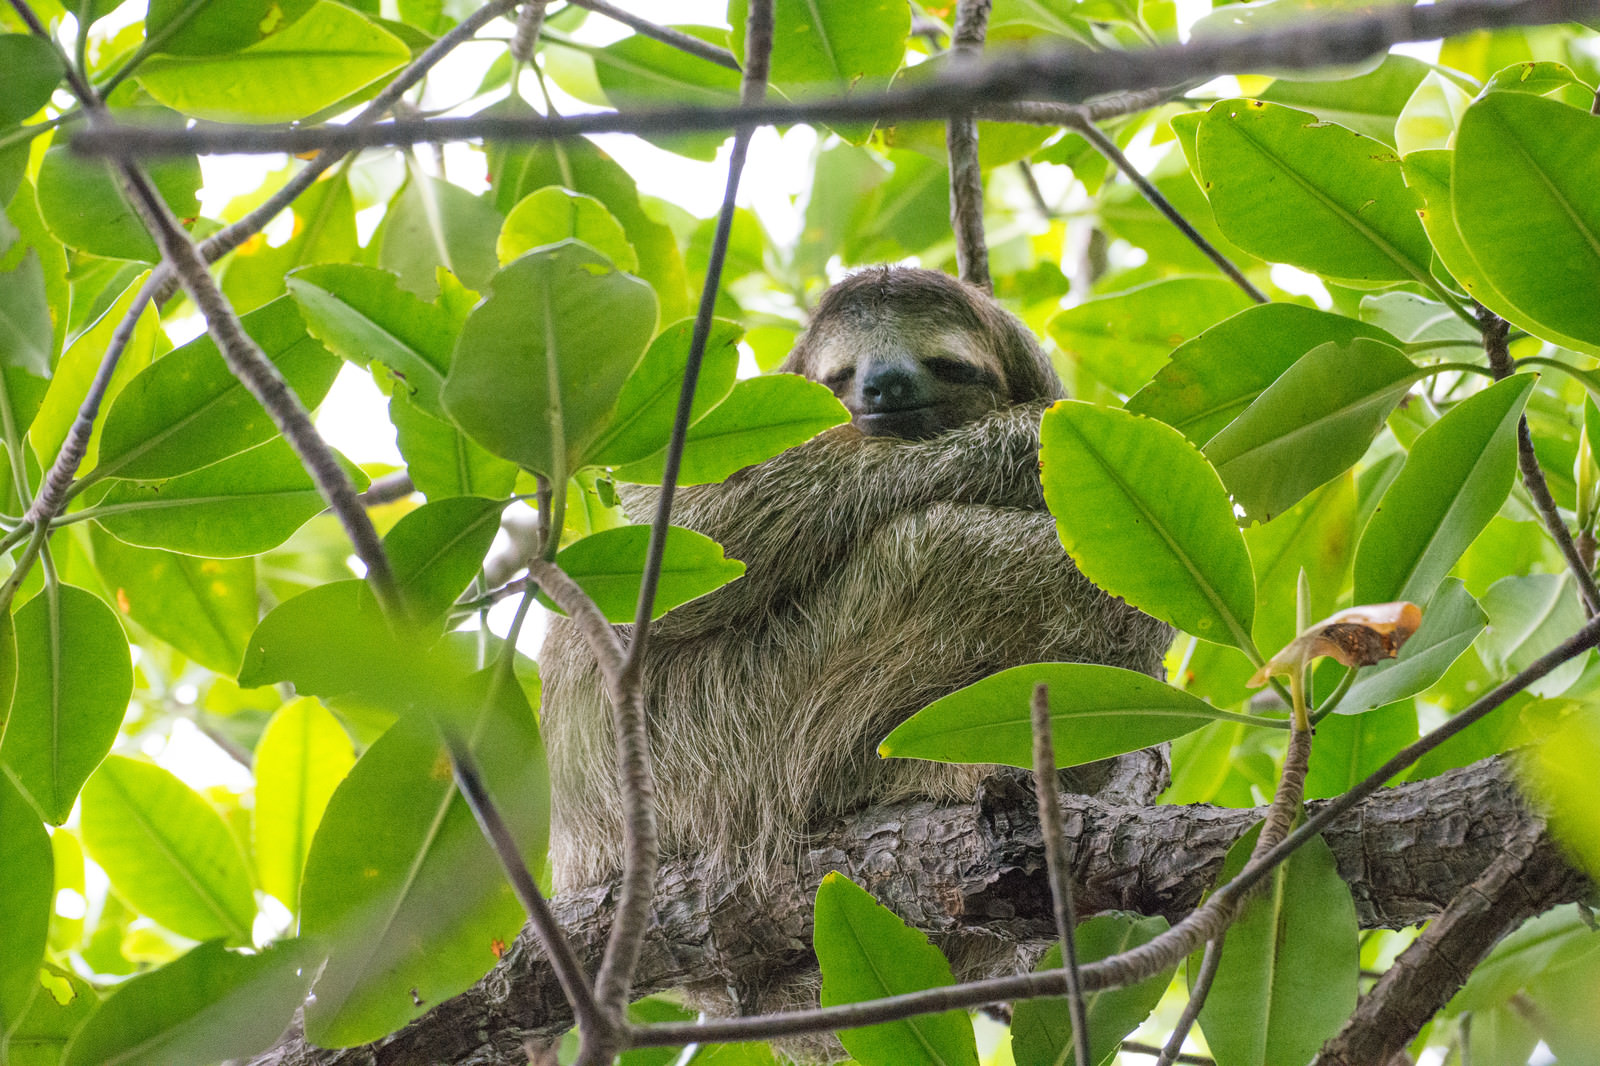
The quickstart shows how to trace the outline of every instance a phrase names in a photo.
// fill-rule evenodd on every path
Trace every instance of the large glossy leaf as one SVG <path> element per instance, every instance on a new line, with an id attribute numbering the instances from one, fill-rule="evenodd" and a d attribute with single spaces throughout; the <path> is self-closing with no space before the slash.
<path id="1" fill-rule="evenodd" d="M 1466 111 L 1457 141 L 1452 180 L 1453 213 L 1462 238 L 1489 282 L 1528 318 L 1514 321 L 1538 334 L 1548 328 L 1600 346 L 1600 306 L 1590 297 L 1600 284 L 1600 198 L 1588 176 L 1600 167 L 1600 118 L 1551 99 L 1517 92 L 1485 94 Z"/>
<path id="2" fill-rule="evenodd" d="M 912 929 L 842 874 L 835 872 L 824 877 L 816 896 L 813 939 L 822 974 L 821 1005 L 828 1006 L 869 1000 L 954 983 L 949 963 L 921 932 Z M 970 1021 L 963 1011 L 948 1011 L 865 1028 L 839 1031 L 839 1038 L 851 1055 L 865 1066 L 976 1066 L 978 1058 Z"/>
<path id="3" fill-rule="evenodd" d="M 1199 1024 L 1218 1063 L 1246 1066 L 1308 1062 L 1324 1041 L 1340 1028 L 1356 1004 L 1358 967 L 1358 927 L 1349 889 L 1340 878 L 1329 846 L 1319 836 L 1297 851 L 1270 877 L 1264 890 L 1251 896 L 1240 918 L 1229 928 L 1211 992 L 1199 1016 Z M 1225 879 L 1241 869 L 1258 835 L 1258 828 L 1234 845 L 1223 870 Z"/>
<path id="4" fill-rule="evenodd" d="M 117 483 L 96 505 L 95 519 L 116 537 L 132 544 L 209 557 L 226 558 L 258 554 L 275 547 L 325 507 L 325 502 L 289 444 L 280 437 L 197 471 L 162 481 Z M 360 471 L 347 464 L 346 471 L 359 491 L 370 482 Z"/>
<path id="5" fill-rule="evenodd" d="M 735 471 L 761 462 L 849 419 L 849 413 L 825 386 L 791 374 L 773 374 L 736 383 L 726 399 L 692 426 L 687 438 L 678 480 L 680 486 L 722 481 Z M 662 451 L 616 469 L 616 480 L 645 484 L 659 484 L 666 454 Z"/>
<path id="6" fill-rule="evenodd" d="M 68 435 L 114 334 L 131 307 L 146 275 L 141 272 L 89 328 L 75 337 L 55 367 L 49 387 L 29 428 L 28 439 L 42 466 L 51 464 Z M 160 327 L 158 311 L 147 303 L 136 323 L 106 391 L 105 404 L 114 401 L 135 376 L 150 365 Z M 103 434 L 103 425 L 96 424 L 80 470 L 93 468 Z"/>
<path id="7" fill-rule="evenodd" d="M 267 441 L 278 433 L 276 426 L 258 400 L 230 372 L 209 335 L 204 335 L 160 358 L 126 385 L 107 414 L 99 451 L 101 474 L 137 479 L 168 478 L 193 471 Z M 339 359 L 310 337 L 293 301 L 284 298 L 244 315 L 241 323 L 307 408 L 315 408 L 327 393 L 340 367 Z"/>
<path id="8" fill-rule="evenodd" d="M 1072 766 L 1136 750 L 1178 737 L 1219 719 L 1240 720 L 1239 716 L 1216 710 L 1202 700 L 1141 673 L 1107 666 L 1075 663 L 1042 663 L 1009 668 L 939 699 L 897 727 L 879 746 L 879 755 L 967 763 L 1001 763 L 1027 768 L 1032 766 L 1031 701 L 1036 684 L 1048 683 L 1052 729 L 1058 767 Z"/>
<path id="9" fill-rule="evenodd" d="M 146 49 L 180 55 L 220 55 L 236 52 L 259 41 L 268 27 L 276 29 L 286 13 L 280 9 L 272 18 L 272 0 L 232 0 L 228 2 L 195 2 L 191 0 L 152 0 L 145 22 Z M 291 18 L 303 13 L 307 2 L 287 4 Z"/>
<path id="10" fill-rule="evenodd" d="M 598 199 L 551 185 L 531 193 L 518 203 L 506 218 L 496 243 L 496 255 L 503 265 L 534 249 L 572 238 L 581 241 L 608 258 L 617 268 L 626 272 L 637 272 L 637 256 L 622 227 Z"/>
<path id="11" fill-rule="evenodd" d="M 0 272 L 0 366 L 21 369 L 36 377 L 45 377 L 50 373 L 53 353 L 53 335 L 50 307 L 43 269 L 38 255 L 30 248 L 12 269 Z"/>
<path id="12" fill-rule="evenodd" d="M 407 706 L 412 689 L 427 672 L 422 647 L 408 647 L 382 613 L 365 581 L 349 579 L 318 585 L 281 603 L 264 617 L 251 637 L 238 676 L 239 685 L 246 688 L 282 682 L 292 683 L 298 692 L 328 699 L 350 695 L 393 701 L 398 706 Z"/>
<path id="13" fill-rule="evenodd" d="M 1056 315 L 1050 322 L 1050 334 L 1068 357 L 1076 359 L 1103 382 L 1124 395 L 1138 390 L 1160 369 L 1177 346 L 1252 303 L 1249 297 L 1230 280 L 1214 278 L 1177 278 L 1155 282 L 1120 293 L 1083 302 Z"/>
<path id="14" fill-rule="evenodd" d="M 250 956 L 228 951 L 219 942 L 203 943 L 177 959 L 119 985 L 71 1043 L 62 1066 L 194 1066 L 249 1057 L 272 1046 L 287 1027 L 309 986 L 315 971 L 306 944 L 289 939 Z"/>
<path id="15" fill-rule="evenodd" d="M 1253 525 L 1244 532 L 1254 571 L 1257 591 L 1257 608 L 1253 630 L 1258 648 L 1281 648 L 1298 634 L 1297 611 L 1299 577 L 1304 572 L 1309 588 L 1308 617 L 1323 618 L 1335 612 L 1347 584 L 1358 529 L 1354 475 L 1347 473 L 1312 493 L 1267 524 Z"/>
<path id="16" fill-rule="evenodd" d="M 124 715 L 132 689 L 132 666 L 127 638 L 111 609 L 95 595 L 71 585 L 48 587 L 17 610 L 14 618 L 18 671 L 15 694 L 0 753 L 0 759 L 18 787 L 26 792 L 48 821 L 57 826 L 66 820 L 80 789 L 110 749 Z"/>
<path id="17" fill-rule="evenodd" d="M 65 143 L 56 143 L 44 153 L 37 179 L 37 193 L 40 212 L 51 233 L 68 246 L 99 256 L 154 262 L 159 258 L 158 247 L 123 191 L 121 183 L 108 163 L 78 157 Z M 149 161 L 148 175 L 165 202 L 180 220 L 192 220 L 199 214 L 198 191 L 201 185 L 200 165 L 194 155 Z M 119 119 L 136 122 L 177 121 L 170 112 L 145 110 L 118 114 Z"/>
<path id="18" fill-rule="evenodd" d="M 1426 280 L 1432 251 L 1416 213 L 1421 198 L 1405 185 L 1397 156 L 1387 146 L 1299 110 L 1256 101 L 1226 100 L 1212 106 L 1198 127 L 1196 145 L 1205 188 L 1220 227 L 1230 240 L 1257 255 L 1334 277 L 1368 281 Z"/>
<path id="19" fill-rule="evenodd" d="M 1419 734 L 1417 713 L 1413 700 L 1388 704 L 1369 713 L 1351 716 L 1333 715 L 1316 725 L 1316 757 L 1311 761 L 1306 780 L 1306 799 L 1318 799 L 1336 797 L 1348 791 L 1376 771 L 1401 748 L 1417 739 Z"/>
<path id="20" fill-rule="evenodd" d="M 489 286 L 498 266 L 494 244 L 504 220 L 487 198 L 479 197 L 453 183 L 413 170 L 410 178 L 392 202 L 372 243 L 377 247 L 377 266 L 399 276 L 401 287 L 429 301 L 439 294 L 438 270 L 443 267 L 468 288 L 477 291 Z"/>
<path id="21" fill-rule="evenodd" d="M 1286 510 L 1310 491 L 1352 466 L 1366 451 L 1392 409 L 1423 372 L 1395 348 L 1374 340 L 1358 337 L 1345 344 L 1329 342 L 1313 348 L 1293 364 L 1244 411 L 1205 445 L 1204 452 L 1247 517 L 1265 522 Z"/>
<path id="22" fill-rule="evenodd" d="M 1447 77 L 1440 71 L 1430 71 L 1418 85 L 1404 106 L 1395 123 L 1393 142 L 1402 156 L 1408 156 L 1416 152 L 1450 148 L 1454 140 L 1459 121 L 1471 102 L 1471 94 L 1453 79 Z"/>
<path id="23" fill-rule="evenodd" d="M 449 312 L 400 288 L 394 275 L 351 263 L 330 263 L 297 270 L 287 281 L 288 291 L 302 311 L 309 331 L 341 357 L 364 367 L 370 360 L 383 364 L 399 379 L 419 408 L 435 417 L 444 417 L 438 396 L 460 325 Z"/>
<path id="24" fill-rule="evenodd" d="M 426 714 L 405 715 L 369 749 L 335 791 L 313 841 L 301 888 L 302 935 L 330 954 L 305 1013 L 307 1038 L 324 1047 L 351 1046 L 378 1038 L 470 986 L 492 967 L 501 949 L 513 940 L 525 917 L 495 857 L 453 785 L 435 725 Z M 537 872 L 545 852 L 549 805 L 544 756 L 532 710 L 510 671 L 495 667 L 431 697 L 448 702 L 471 721 L 467 735 L 483 779 L 531 867 Z"/>
<path id="25" fill-rule="evenodd" d="M 406 468 L 417 491 L 431 499 L 469 495 L 499 498 L 509 494 L 515 485 L 518 474 L 516 465 L 494 456 L 464 434 L 454 423 L 422 412 L 408 396 L 397 393 L 390 398 L 389 417 L 395 427 L 397 448 L 406 461 Z"/>
<path id="26" fill-rule="evenodd" d="M 332 794 L 356 760 L 351 741 L 336 719 L 313 698 L 300 698 L 274 713 L 255 749 L 254 857 L 262 888 L 292 910 L 298 910 L 300 879 L 313 836 Z"/>
<path id="27" fill-rule="evenodd" d="M 1095 1066 L 1109 1062 L 1122 1043 L 1152 1012 L 1170 982 L 1175 966 L 1128 987 L 1098 990 L 1084 996 L 1086 1028 L 1090 1036 L 1089 1058 Z M 1013 1054 L 1019 1066 L 1077 1066 L 1070 1012 L 1067 999 L 1029 999 L 1016 1004 L 1011 1030 Z M 1147 943 L 1168 928 L 1167 920 L 1158 916 L 1144 917 L 1118 912 L 1097 915 L 1078 924 L 1073 935 L 1079 963 L 1096 962 Z M 1035 967 L 1037 973 L 1061 968 L 1062 949 L 1054 944 Z"/>
<path id="28" fill-rule="evenodd" d="M 4 775 L 0 773 L 0 1042 L 21 1018 L 36 987 L 39 968 L 44 956 L 54 896 L 53 861 L 50 839 L 31 806 Z"/>
<path id="29" fill-rule="evenodd" d="M 293 202 L 291 237 L 278 246 L 258 240 L 248 242 L 228 258 L 222 280 L 223 292 L 239 311 L 249 311 L 287 293 L 285 279 L 290 273 L 311 263 L 342 263 L 360 257 L 355 198 L 348 176 L 339 171 L 315 182 Z"/>
<path id="30" fill-rule="evenodd" d="M 1221 480 L 1197 449 L 1172 428 L 1153 419 L 1075 401 L 1062 401 L 1044 415 L 1041 431 L 1042 478 L 1046 501 L 1055 516 L 1062 542 L 1085 575 L 1098 585 L 1144 611 L 1210 641 L 1250 648 L 1255 595 L 1250 560 Z"/>
<path id="31" fill-rule="evenodd" d="M 619 466 L 644 459 L 662 450 L 667 445 L 674 420 L 693 333 L 693 320 L 683 320 L 666 328 L 652 341 L 648 350 L 623 384 L 613 416 L 590 450 L 592 463 L 604 466 Z M 738 342 L 744 332 L 736 323 L 715 318 L 705 346 L 691 411 L 691 425 L 724 400 L 734 387 L 739 359 Z"/>
<path id="32" fill-rule="evenodd" d="M 26 1012 L 9 1035 L 12 1066 L 57 1066 L 61 1061 L 65 1046 L 97 1008 L 98 1000 L 93 988 L 71 971 L 48 963 L 35 971 L 39 987 Z"/>
<path id="33" fill-rule="evenodd" d="M 197 941 L 221 937 L 234 944 L 250 944 L 255 907 L 249 875 L 236 838 L 216 810 L 169 772 L 150 763 L 115 755 L 108 757 L 84 789 L 82 820 L 83 843 L 90 856 L 105 870 L 120 897 L 137 910 L 178 933 Z"/>
<path id="34" fill-rule="evenodd" d="M 1213 326 L 1178 347 L 1152 381 L 1127 401 L 1127 409 L 1173 425 L 1194 443 L 1203 446 L 1306 353 L 1324 343 L 1347 344 L 1361 336 L 1392 345 L 1396 340 L 1382 329 L 1342 316 L 1294 304 L 1275 303 L 1253 306 Z"/>
<path id="35" fill-rule="evenodd" d="M 607 427 L 621 386 L 639 360 L 655 327 L 656 301 L 648 285 L 615 269 L 608 260 L 579 242 L 569 241 L 528 254 L 499 271 L 492 284 L 492 294 L 471 313 L 460 335 L 442 396 L 446 411 L 471 436 L 490 451 L 555 480 L 563 480 L 585 462 L 588 448 Z"/>
<path id="36" fill-rule="evenodd" d="M 771 62 L 771 83 L 789 96 L 883 88 L 900 67 L 910 26 L 910 10 L 894 0 L 777 0 L 774 12 L 774 43 Z M 741 0 L 729 4 L 730 42 L 737 58 L 743 61 L 747 4 Z M 848 131 L 855 140 L 863 139 L 866 131 L 858 128 Z"/>
<path id="37" fill-rule="evenodd" d="M 1418 438 L 1401 472 L 1390 485 L 1362 537 L 1355 561 L 1355 603 L 1379 603 L 1400 600 L 1426 604 L 1450 568 L 1498 509 L 1508 493 L 1515 473 L 1515 428 L 1534 381 L 1528 375 L 1517 375 L 1464 400 Z"/>
<path id="38" fill-rule="evenodd" d="M 259 612 L 255 559 L 227 559 L 205 558 L 131 546 L 97 529 L 93 534 L 95 566 L 123 614 L 212 671 L 230 675 L 236 671 L 246 643 L 256 624 Z"/>
<path id="39" fill-rule="evenodd" d="M 557 555 L 556 562 L 595 602 L 610 621 L 617 623 L 634 622 L 650 531 L 648 525 L 629 525 L 596 533 L 570 545 Z M 707 594 L 744 574 L 744 563 L 725 557 L 720 544 L 692 530 L 674 526 L 668 530 L 652 618 L 659 617 L 672 608 Z"/>
<path id="40" fill-rule="evenodd" d="M 638 33 L 602 47 L 588 50 L 595 77 L 607 101 L 621 109 L 694 103 L 706 106 L 732 106 L 738 102 L 739 71 L 715 64 Z M 662 148 L 711 162 L 727 133 L 651 134 L 648 139 Z M 729 36 L 725 28 L 696 25 L 676 25 L 677 31 L 722 46 Z"/>
<path id="41" fill-rule="evenodd" d="M 1391 703 L 1422 691 L 1438 680 L 1483 631 L 1487 617 L 1459 580 L 1447 578 L 1427 604 L 1420 626 L 1394 659 L 1364 669 L 1336 708 L 1340 714 L 1354 714 Z"/>
<path id="42" fill-rule="evenodd" d="M 500 515 L 507 501 L 473 497 L 455 497 L 431 501 L 404 516 L 384 538 L 384 546 L 406 605 L 415 620 L 431 619 L 444 614 L 477 574 L 500 526 Z"/>
<path id="43" fill-rule="evenodd" d="M 189 116 L 219 121 L 284 122 L 305 118 L 342 99 L 402 65 L 411 55 L 403 41 L 349 7 L 326 0 L 320 0 L 287 28 L 240 52 L 223 55 L 155 55 L 143 61 L 134 77 L 153 98 Z"/>

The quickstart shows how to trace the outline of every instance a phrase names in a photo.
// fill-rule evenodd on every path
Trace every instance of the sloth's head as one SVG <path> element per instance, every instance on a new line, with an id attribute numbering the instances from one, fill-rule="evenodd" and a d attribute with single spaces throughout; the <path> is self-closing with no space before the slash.
<path id="1" fill-rule="evenodd" d="M 853 424 L 865 435 L 919 439 L 931 437 L 973 421 L 998 408 L 1032 400 L 1059 398 L 1063 393 L 1058 377 L 1034 336 L 1022 322 L 979 289 L 937 271 L 882 265 L 857 272 L 826 290 L 814 312 L 810 324 L 781 368 L 826 384 L 851 412 Z"/>

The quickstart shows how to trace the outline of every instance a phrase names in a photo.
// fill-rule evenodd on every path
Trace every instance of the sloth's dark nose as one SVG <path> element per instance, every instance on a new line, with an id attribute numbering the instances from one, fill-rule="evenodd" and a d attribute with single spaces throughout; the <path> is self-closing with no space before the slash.
<path id="1" fill-rule="evenodd" d="M 927 400 L 922 394 L 923 376 L 918 372 L 920 368 L 892 362 L 870 368 L 860 381 L 861 402 L 864 408 L 871 411 L 890 411 L 922 405 Z"/>

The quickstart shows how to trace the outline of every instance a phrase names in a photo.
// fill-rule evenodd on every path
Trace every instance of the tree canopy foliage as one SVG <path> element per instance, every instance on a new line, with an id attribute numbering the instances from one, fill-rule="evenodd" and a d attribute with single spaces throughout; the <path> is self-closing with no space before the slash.
<path id="1" fill-rule="evenodd" d="M 1443 4 L 1375 17 L 1336 1 L 1201 5 L 1093 0 L 908 5 L 904 0 L 777 0 L 763 123 L 808 124 L 816 136 L 792 228 L 748 196 L 707 218 L 653 195 L 563 108 L 586 107 L 717 176 L 750 145 L 733 109 L 758 104 L 761 3 L 731 0 L 721 24 L 659 26 L 598 3 L 334 0 L 9 0 L 0 25 L 0 810 L 0 1063 L 203 1063 L 268 1054 L 303 1007 L 303 1054 L 378 1041 L 482 980 L 518 935 L 545 858 L 549 814 L 536 664 L 516 647 L 534 598 L 595 622 L 644 622 L 740 577 L 744 566 L 697 532 L 628 523 L 615 483 L 715 483 L 847 420 L 825 386 L 774 372 L 828 281 L 854 265 L 904 260 L 979 277 L 1047 342 L 1071 396 L 1043 415 L 1041 479 L 1064 546 L 1094 583 L 1177 628 L 1165 683 L 1112 667 L 1050 663 L 1007 670 L 938 701 L 883 739 L 884 756 L 1034 766 L 1030 696 L 1044 683 L 1056 764 L 1067 766 L 1172 741 L 1171 805 L 1276 806 L 1228 855 L 1214 901 L 1215 927 L 1141 972 L 1114 970 L 1129 949 L 1179 944 L 1189 926 L 1121 911 L 1086 917 L 1073 940 L 1090 992 L 1052 985 L 831 1024 L 860 1063 L 1061 1063 L 1168 1040 L 1193 991 L 1199 1047 L 1221 1066 L 1348 1061 L 1410 1010 L 1401 1042 L 1460 1063 L 1593 1062 L 1600 1042 L 1600 940 L 1572 905 L 1517 923 L 1463 917 L 1515 890 L 1522 871 L 1492 864 L 1423 931 L 1361 928 L 1346 862 L 1311 828 L 1289 833 L 1303 797 L 1349 811 L 1376 791 L 1504 756 L 1574 868 L 1600 873 L 1600 595 L 1594 579 L 1600 421 L 1600 49 L 1583 4 Z M 825 1007 L 951 986 L 951 966 L 928 939 L 840 873 L 817 888 L 814 933 Z M 668 995 L 621 1008 L 632 970 L 608 957 L 597 1002 L 573 999 L 590 1050 L 635 1066 L 677 1059 L 646 1026 L 693 1019 Z M 309 421 L 341 375 L 367 375 L 384 395 L 402 466 L 351 463 Z M 206 138 L 309 147 L 221 206 L 197 152 Z M 250 787 L 193 789 L 181 777 L 174 738 L 197 730 L 248 773 Z M 1387 50 L 1430 18 L 1456 31 L 1429 60 Z M 769 1048 L 720 1035 L 693 1062 L 772 1062 Z M 443 113 L 482 122 L 458 156 L 427 145 L 456 136 Z M 485 59 L 469 83 L 434 67 L 458 48 Z M 969 1012 L 994 998 L 1017 999 L 1008 1027 Z M 964 170 L 982 175 L 981 202 L 950 197 Z M 646 934 L 622 902 L 613 947 Z M 976 116 L 976 156 L 952 134 Z"/>

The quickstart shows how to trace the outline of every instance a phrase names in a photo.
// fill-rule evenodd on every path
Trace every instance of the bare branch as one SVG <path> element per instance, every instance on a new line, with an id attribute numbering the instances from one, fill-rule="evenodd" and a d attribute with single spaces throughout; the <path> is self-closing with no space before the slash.
<path id="1" fill-rule="evenodd" d="M 1547 530 L 1574 576 L 1588 616 L 1593 617 L 1600 613 L 1600 590 L 1589 567 L 1574 542 L 1550 490 L 1535 452 L 1526 415 L 1519 418 L 1517 443 L 1518 465 L 1522 480 Z M 1510 376 L 1515 370 L 1508 348 L 1509 324 L 1482 304 L 1476 304 L 1476 316 L 1483 338 L 1483 347 L 1496 380 Z"/>
<path id="2" fill-rule="evenodd" d="M 365 507 L 379 506 L 405 498 L 417 490 L 408 472 L 403 469 L 374 480 L 358 497 Z"/>
<path id="3" fill-rule="evenodd" d="M 607 687 L 608 697 L 619 700 L 626 653 L 616 631 L 585 592 L 563 571 L 555 564 L 542 559 L 532 559 L 528 565 L 529 575 L 539 586 L 579 627 L 596 656 L 601 676 Z"/>
<path id="4" fill-rule="evenodd" d="M 993 292 L 984 227 L 984 194 L 982 169 L 979 158 L 977 120 L 969 111 L 951 115 L 946 124 L 951 224 L 955 239 L 958 274 L 962 279 L 988 292 Z M 992 0 L 958 0 L 949 65 L 964 66 L 980 61 Z"/>
<path id="5" fill-rule="evenodd" d="M 1169 1066 L 1185 1060 L 1182 1047 L 1208 997 L 1219 965 L 1224 939 L 1220 938 L 1208 942 L 1205 947 L 1199 971 L 1195 978 L 1185 1007 L 1173 1029 L 1167 1043 L 1159 1051 L 1155 1066 Z"/>
<path id="6" fill-rule="evenodd" d="M 665 43 L 685 52 L 733 70 L 740 69 L 737 59 L 731 52 L 667 26 L 656 24 L 604 0 L 569 0 L 570 4 L 601 14 L 633 29 L 637 33 Z"/>
<path id="7" fill-rule="evenodd" d="M 1034 690 L 1031 706 L 1034 786 L 1037 797 L 1041 834 L 1046 857 L 1057 933 L 1062 952 L 1062 967 L 1067 977 L 1069 1014 L 1077 1063 L 1091 1063 L 1089 1035 L 1074 935 L 1077 921 L 1073 893 L 1072 873 L 1066 861 L 1066 842 L 1062 818 L 1047 685 L 1040 682 Z"/>
<path id="8" fill-rule="evenodd" d="M 337 150 L 466 139 L 535 140 L 598 133 L 695 132 L 806 122 L 838 123 L 943 118 L 968 109 L 976 99 L 992 103 L 1042 99 L 1072 103 L 1115 92 L 1165 87 L 1223 75 L 1285 69 L 1302 70 L 1355 62 L 1384 52 L 1395 43 L 1436 39 L 1485 28 L 1575 21 L 1600 14 L 1600 0 L 1456 0 L 1428 5 L 1398 5 L 1369 13 L 1314 19 L 1261 32 L 1130 51 L 1045 50 L 1009 53 L 905 87 L 811 101 L 714 108 L 684 107 L 563 117 L 481 115 L 468 118 L 408 120 L 381 125 L 266 129 L 259 126 L 209 125 L 184 130 L 124 127 L 82 130 L 71 142 L 81 153 L 106 155 Z"/>
<path id="9" fill-rule="evenodd" d="M 515 31 L 510 44 L 510 55 L 515 62 L 525 64 L 531 62 L 544 21 L 548 0 L 525 0 L 519 12 Z"/>

